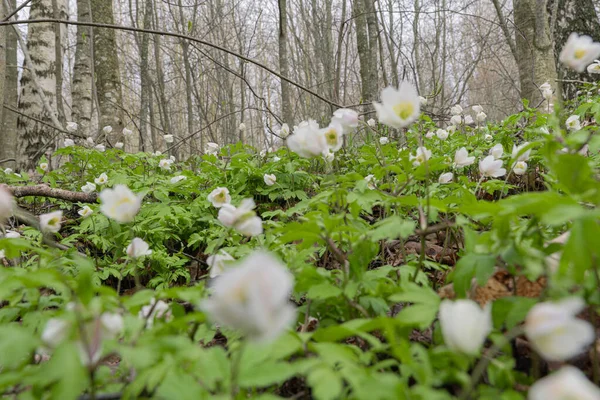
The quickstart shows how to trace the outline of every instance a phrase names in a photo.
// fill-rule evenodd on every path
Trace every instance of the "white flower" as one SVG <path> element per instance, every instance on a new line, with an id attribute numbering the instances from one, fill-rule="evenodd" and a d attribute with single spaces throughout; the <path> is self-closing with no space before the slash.
<path id="1" fill-rule="evenodd" d="M 595 60 L 594 63 L 590 64 L 587 68 L 587 72 L 591 74 L 600 74 L 600 62 L 599 60 Z"/>
<path id="2" fill-rule="evenodd" d="M 42 333 L 41 338 L 42 342 L 47 346 L 54 348 L 58 346 L 63 340 L 67 338 L 70 332 L 71 324 L 66 320 L 55 318 L 50 318 L 47 322 Z"/>
<path id="3" fill-rule="evenodd" d="M 446 127 L 446 129 L 449 133 L 450 134 L 454 133 L 456 131 L 457 127 L 454 125 L 450 125 Z"/>
<path id="4" fill-rule="evenodd" d="M 439 183 L 444 184 L 448 183 L 452 181 L 454 176 L 452 172 L 448 172 L 440 175 L 438 181 Z"/>
<path id="5" fill-rule="evenodd" d="M 175 184 L 183 180 L 187 179 L 186 176 L 180 175 L 179 175 L 170 179 L 170 183 L 173 184 Z"/>
<path id="6" fill-rule="evenodd" d="M 513 171 L 515 174 L 516 175 L 524 175 L 527 169 L 527 163 L 524 161 L 517 161 L 513 166 Z"/>
<path id="7" fill-rule="evenodd" d="M 493 140 L 493 136 L 489 134 L 487 134 L 484 136 L 484 140 L 489 141 Z"/>
<path id="8" fill-rule="evenodd" d="M 78 129 L 78 124 L 75 122 L 68 122 L 66 125 L 66 130 L 71 133 L 77 131 Z"/>
<path id="9" fill-rule="evenodd" d="M 421 147 L 418 147 L 414 156 L 410 155 L 410 161 L 414 160 L 413 163 L 414 166 L 418 166 L 430 159 L 432 155 L 431 151 L 424 147 L 420 146 Z"/>
<path id="10" fill-rule="evenodd" d="M 156 151 L 152 154 L 155 156 L 159 156 L 163 154 L 159 151 Z"/>
<path id="11" fill-rule="evenodd" d="M 427 131 L 429 132 L 424 136 L 428 139 L 430 139 L 434 137 L 435 136 L 435 132 L 431 131 Z"/>
<path id="12" fill-rule="evenodd" d="M 328 149 L 328 143 L 324 134 L 319 128 L 318 124 L 313 120 L 301 122 L 294 130 L 294 133 L 287 138 L 287 143 L 290 150 L 302 157 L 307 158 L 323 155 Z"/>
<path id="13" fill-rule="evenodd" d="M 223 273 L 226 269 L 230 261 L 233 261 L 234 259 L 231 255 L 224 251 L 222 251 L 218 254 L 209 256 L 207 259 L 207 263 L 210 269 L 210 278 L 215 278 Z"/>
<path id="14" fill-rule="evenodd" d="M 94 179 L 94 182 L 98 185 L 102 185 L 107 183 L 108 182 L 108 178 L 106 173 L 103 173 L 99 175 L 99 177 Z"/>
<path id="15" fill-rule="evenodd" d="M 487 119 L 487 115 L 483 112 L 479 112 L 481 113 L 477 113 L 476 118 L 477 122 L 481 123 L 485 121 Z"/>
<path id="16" fill-rule="evenodd" d="M 367 121 L 367 125 L 371 127 L 375 127 L 377 123 L 373 118 L 372 118 Z"/>
<path id="17" fill-rule="evenodd" d="M 226 204 L 229 204 L 231 201 L 231 197 L 227 188 L 223 187 L 218 187 L 209 194 L 207 198 L 209 202 L 211 202 L 214 207 L 219 208 Z"/>
<path id="18" fill-rule="evenodd" d="M 6 238 L 20 238 L 21 236 L 19 232 L 10 230 L 7 230 L 4 236 Z"/>
<path id="19" fill-rule="evenodd" d="M 14 202 L 12 194 L 8 188 L 4 185 L 0 185 L 0 224 L 12 216 L 13 212 Z"/>
<path id="20" fill-rule="evenodd" d="M 104 152 L 105 150 L 105 146 L 103 144 L 99 144 L 94 147 L 97 151 Z"/>
<path id="21" fill-rule="evenodd" d="M 207 142 L 205 146 L 205 152 L 209 154 L 216 155 L 218 152 L 220 148 L 218 144 L 213 142 Z"/>
<path id="22" fill-rule="evenodd" d="M 272 341 L 278 337 L 295 321 L 296 312 L 289 300 L 294 284 L 293 276 L 282 263 L 271 254 L 261 251 L 256 251 L 240 262 L 238 266 L 229 268 L 217 278 L 210 297 L 202 302 L 200 306 L 216 324 L 238 330 L 245 334 L 249 339 L 262 342 Z"/>
<path id="23" fill-rule="evenodd" d="M 498 143 L 491 148 L 489 152 L 489 155 L 492 155 L 496 160 L 501 158 L 503 154 L 503 148 L 502 144 Z"/>
<path id="24" fill-rule="evenodd" d="M 127 137 L 133 134 L 133 131 L 127 128 L 123 128 L 122 133 L 125 137 Z"/>
<path id="25" fill-rule="evenodd" d="M 367 187 L 372 190 L 374 190 L 376 187 L 376 180 L 374 176 L 375 175 L 369 174 L 371 175 L 367 175 L 364 179 L 367 183 Z"/>
<path id="26" fill-rule="evenodd" d="M 451 108 L 451 113 L 456 116 L 460 116 L 463 112 L 463 108 L 459 105 L 458 104 L 452 107 Z"/>
<path id="27" fill-rule="evenodd" d="M 471 116 L 470 115 L 466 115 L 464 119 L 464 123 L 467 125 L 473 125 L 475 122 Z"/>
<path id="28" fill-rule="evenodd" d="M 123 319 L 120 314 L 104 312 L 100 317 L 100 322 L 104 331 L 105 335 L 109 337 L 115 337 L 119 335 L 122 331 L 124 327 Z"/>
<path id="29" fill-rule="evenodd" d="M 288 137 L 290 132 L 289 125 L 286 123 L 284 123 L 279 131 L 279 136 L 284 139 Z"/>
<path id="30" fill-rule="evenodd" d="M 531 149 L 528 150 L 524 152 L 522 151 L 525 147 L 529 145 L 529 142 L 525 142 L 518 146 L 513 145 L 512 155 L 512 159 L 518 161 L 528 161 L 530 155 Z"/>
<path id="31" fill-rule="evenodd" d="M 575 317 L 585 308 L 585 302 L 580 298 L 575 297 L 564 299 L 558 302 L 546 302 L 536 304 L 529 312 L 526 318 L 524 328 L 526 336 L 536 351 L 545 359 L 549 361 L 565 361 L 579 354 L 595 340 L 595 334 L 593 326 L 589 322 Z"/>
<path id="32" fill-rule="evenodd" d="M 126 253 L 129 257 L 133 258 L 137 258 L 148 255 L 152 255 L 152 251 L 149 247 L 149 244 L 140 238 L 136 237 L 131 242 L 126 249 Z"/>
<path id="33" fill-rule="evenodd" d="M 105 134 L 109 134 L 112 133 L 113 129 L 112 126 L 104 126 L 106 127 L 102 127 L 104 128 L 102 129 Z"/>
<path id="34" fill-rule="evenodd" d="M 63 212 L 59 210 L 51 213 L 43 214 L 39 216 L 40 223 L 40 227 L 41 231 L 46 232 L 50 232 L 55 233 L 59 231 L 61 227 L 61 221 L 63 216 Z"/>
<path id="35" fill-rule="evenodd" d="M 379 141 L 381 145 L 384 145 L 389 143 L 389 138 L 387 137 L 380 137 Z"/>
<path id="36" fill-rule="evenodd" d="M 176 160 L 176 157 L 173 155 L 172 155 L 168 158 L 173 162 L 177 161 Z"/>
<path id="37" fill-rule="evenodd" d="M 419 101 L 421 106 L 423 107 L 427 105 L 428 103 L 428 99 L 424 97 L 420 96 L 419 97 Z"/>
<path id="38" fill-rule="evenodd" d="M 396 89 L 390 86 L 382 90 L 381 95 L 381 103 L 373 102 L 377 114 L 378 120 L 382 123 L 393 128 L 403 128 L 409 125 L 419 117 L 420 111 L 420 100 L 417 91 L 413 85 L 403 80 L 398 89 Z"/>
<path id="39" fill-rule="evenodd" d="M 588 36 L 579 36 L 577 33 L 573 32 L 569 37 L 560 54 L 559 61 L 565 65 L 575 70 L 581 74 L 587 66 L 600 56 L 600 43 L 594 42 L 592 38 Z"/>
<path id="40" fill-rule="evenodd" d="M 359 121 L 358 113 L 352 109 L 343 108 L 335 111 L 332 118 L 331 122 L 339 124 L 345 130 L 357 128 Z"/>
<path id="41" fill-rule="evenodd" d="M 167 320 L 171 318 L 171 314 L 169 306 L 165 301 L 159 300 L 158 302 L 152 297 L 150 304 L 142 307 L 138 314 L 139 318 L 147 320 L 146 327 L 150 329 L 153 325 L 155 319 L 163 319 Z"/>
<path id="42" fill-rule="evenodd" d="M 218 213 L 218 220 L 227 227 L 232 227 L 245 236 L 256 236 L 263 233 L 262 220 L 256 214 L 254 210 L 255 206 L 253 199 L 249 198 L 243 200 L 237 208 L 229 204 L 223 204 Z"/>
<path id="43" fill-rule="evenodd" d="M 566 365 L 558 371 L 535 382 L 531 387 L 528 394 L 528 400 L 565 400 L 569 399 L 578 400 L 596 400 L 600 399 L 600 389 L 586 378 L 584 373 L 572 366 Z"/>
<path id="44" fill-rule="evenodd" d="M 546 89 L 542 91 L 542 97 L 546 100 L 550 101 L 551 100 L 553 96 L 553 92 L 552 89 Z"/>
<path id="45" fill-rule="evenodd" d="M 100 208 L 101 212 L 108 217 L 111 218 L 120 223 L 132 222 L 141 207 L 142 197 L 135 194 L 125 185 L 117 185 L 112 189 L 104 189 L 99 195 L 102 204 Z"/>
<path id="46" fill-rule="evenodd" d="M 550 90 L 552 89 L 551 85 L 547 82 L 543 83 L 545 84 L 540 85 L 539 89 L 543 91 L 544 90 Z"/>
<path id="47" fill-rule="evenodd" d="M 455 154 L 454 161 L 454 165 L 457 167 L 463 167 L 468 166 L 473 164 L 475 160 L 474 156 L 470 157 L 468 156 L 468 152 L 465 147 L 461 147 Z"/>
<path id="48" fill-rule="evenodd" d="M 238 130 L 243 132 L 244 131 L 246 130 L 246 126 L 243 122 L 238 126 Z"/>
<path id="49" fill-rule="evenodd" d="M 471 355 L 478 354 L 488 335 L 492 330 L 491 303 L 482 309 L 475 301 L 463 299 L 455 301 L 445 300 L 440 303 L 439 318 L 443 337 L 445 343 L 451 350 Z"/>
<path id="50" fill-rule="evenodd" d="M 327 163 L 329 163 L 333 162 L 335 158 L 335 154 L 333 152 L 329 151 L 323 155 L 324 158 Z"/>
<path id="51" fill-rule="evenodd" d="M 114 147 L 118 149 L 122 149 L 124 147 L 124 143 L 122 142 L 119 142 L 115 143 Z"/>
<path id="52" fill-rule="evenodd" d="M 44 162 L 42 163 L 40 163 L 39 168 L 43 171 L 48 171 L 48 163 Z"/>
<path id="53" fill-rule="evenodd" d="M 462 122 L 462 116 L 460 115 L 453 115 L 450 120 L 450 123 L 455 126 L 460 125 Z"/>
<path id="54" fill-rule="evenodd" d="M 479 105 L 475 105 L 471 107 L 473 108 L 472 109 L 476 114 L 483 113 L 484 111 L 483 107 L 482 107 Z"/>
<path id="55" fill-rule="evenodd" d="M 88 182 L 83 186 L 81 188 L 82 192 L 87 193 L 91 193 L 95 191 L 96 190 L 96 186 L 94 183 Z"/>
<path id="56" fill-rule="evenodd" d="M 479 166 L 480 172 L 484 177 L 493 177 L 495 178 L 503 176 L 506 174 L 506 169 L 502 168 L 502 164 L 503 164 L 501 160 L 495 160 L 494 156 L 489 155 L 479 162 Z"/>
<path id="57" fill-rule="evenodd" d="M 174 136 L 171 134 L 167 134 L 163 136 L 165 142 L 168 143 L 173 143 L 174 141 Z"/>
<path id="58" fill-rule="evenodd" d="M 160 168 L 167 171 L 171 169 L 171 164 L 174 162 L 170 159 L 161 159 L 159 162 L 159 168 Z"/>
<path id="59" fill-rule="evenodd" d="M 339 123 L 333 120 L 328 127 L 321 130 L 322 134 L 324 135 L 327 146 L 329 150 L 334 152 L 339 150 L 342 147 L 343 143 L 344 128 Z"/>
<path id="60" fill-rule="evenodd" d="M 445 140 L 448 138 L 449 134 L 446 130 L 440 129 L 439 128 L 436 132 L 436 136 L 441 140 Z"/>
<path id="61" fill-rule="evenodd" d="M 86 137 L 86 141 L 88 145 L 92 146 L 94 145 L 94 141 L 92 137 L 88 137 L 87 139 Z"/>
<path id="62" fill-rule="evenodd" d="M 93 214 L 93 211 L 89 206 L 85 205 L 84 207 L 78 210 L 78 214 L 84 218 L 86 218 Z"/>
<path id="63" fill-rule="evenodd" d="M 566 121 L 566 126 L 568 130 L 573 131 L 577 131 L 581 129 L 580 116 L 578 115 L 571 115 Z"/>
<path id="64" fill-rule="evenodd" d="M 274 157 L 273 157 L 272 161 L 275 162 L 277 162 L 281 160 L 281 158 L 276 156 Z M 334 153 L 329 153 L 332 154 Z"/>
<path id="65" fill-rule="evenodd" d="M 271 186 L 275 184 L 276 182 L 276 176 L 273 174 L 265 174 L 263 177 L 264 181 L 267 186 Z"/>
<path id="66" fill-rule="evenodd" d="M 12 173 L 14 172 L 12 168 L 8 168 L 4 169 L 4 174 L 8 174 L 7 175 Z"/>
<path id="67" fill-rule="evenodd" d="M 74 146 L 75 142 L 71 139 L 68 138 L 64 140 L 64 147 L 69 147 Z"/>

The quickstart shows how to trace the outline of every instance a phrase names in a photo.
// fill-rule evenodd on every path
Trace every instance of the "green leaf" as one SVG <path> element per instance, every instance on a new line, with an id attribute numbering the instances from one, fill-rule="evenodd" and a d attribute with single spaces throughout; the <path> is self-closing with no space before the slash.
<path id="1" fill-rule="evenodd" d="M 417 225 L 414 221 L 401 218 L 398 216 L 391 216 L 375 224 L 373 230 L 369 234 L 372 241 L 377 242 L 381 240 L 392 240 L 400 238 L 405 238 L 413 234 Z"/>
<path id="2" fill-rule="evenodd" d="M 470 288 L 473 277 L 476 277 L 478 283 L 481 287 L 486 283 L 493 274 L 495 265 L 496 258 L 492 255 L 472 253 L 469 253 L 465 255 L 457 262 L 453 276 L 454 290 L 459 298 L 465 298 L 467 292 Z"/>
<path id="3" fill-rule="evenodd" d="M 311 388 L 313 397 L 317 400 L 332 400 L 337 398 L 341 395 L 343 388 L 343 381 L 339 374 L 330 368 L 324 365 L 321 365 L 310 372 L 307 377 L 307 383 Z"/>
<path id="4" fill-rule="evenodd" d="M 307 298 L 315 300 L 324 300 L 329 298 L 336 297 L 340 296 L 343 292 L 340 288 L 328 282 L 324 282 L 311 287 L 307 293 Z"/>

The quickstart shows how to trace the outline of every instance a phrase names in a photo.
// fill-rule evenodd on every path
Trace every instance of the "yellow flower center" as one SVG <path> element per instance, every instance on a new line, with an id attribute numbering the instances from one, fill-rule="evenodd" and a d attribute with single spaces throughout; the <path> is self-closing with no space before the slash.
<path id="1" fill-rule="evenodd" d="M 328 145 L 332 146 L 337 144 L 337 132 L 333 129 L 329 130 L 328 130 L 325 135 Z"/>
<path id="2" fill-rule="evenodd" d="M 223 191 L 221 192 L 217 195 L 215 196 L 217 200 L 223 202 L 225 199 L 225 194 Z"/>
<path id="3" fill-rule="evenodd" d="M 404 120 L 408 119 L 414 112 L 414 107 L 412 103 L 407 101 L 405 101 L 397 104 L 393 106 L 393 110 L 397 116 Z"/>
<path id="4" fill-rule="evenodd" d="M 421 163 L 425 161 L 425 159 L 424 155 L 421 154 L 417 156 L 416 159 L 417 162 Z"/>
<path id="5" fill-rule="evenodd" d="M 574 53 L 575 60 L 576 59 L 580 59 L 584 57 L 586 53 L 586 50 L 584 49 L 578 48 Z"/>
<path id="6" fill-rule="evenodd" d="M 52 218 L 48 221 L 48 225 L 51 226 L 57 225 L 59 223 L 59 219 L 57 218 Z"/>

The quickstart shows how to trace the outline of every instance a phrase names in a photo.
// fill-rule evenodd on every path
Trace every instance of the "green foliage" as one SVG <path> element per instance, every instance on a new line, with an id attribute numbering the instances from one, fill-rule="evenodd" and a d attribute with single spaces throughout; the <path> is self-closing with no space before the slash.
<path id="1" fill-rule="evenodd" d="M 56 151 L 62 167 L 38 177 L 0 173 L 0 180 L 10 185 L 27 185 L 37 178 L 53 187 L 76 191 L 105 171 L 109 187 L 122 183 L 145 197 L 134 223 L 119 224 L 100 213 L 100 204 L 89 204 L 94 214 L 84 219 L 76 213 L 82 205 L 59 200 L 21 199 L 21 205 L 37 215 L 48 208 L 64 210 L 66 220 L 53 248 L 36 229 L 21 228 L 22 239 L 0 239 L 7 266 L 0 270 L 0 393 L 14 393 L 25 398 L 75 399 L 83 393 L 122 393 L 123 398 L 221 399 L 232 398 L 277 399 L 302 392 L 316 399 L 452 399 L 468 387 L 475 359 L 450 352 L 443 343 L 436 319 L 440 302 L 439 285 L 452 282 L 457 297 L 467 297 L 473 287 L 485 285 L 498 268 L 533 280 L 545 274 L 549 280 L 544 296 L 559 296 L 579 286 L 592 304 L 600 305 L 597 282 L 593 278 L 600 252 L 598 157 L 577 154 L 584 142 L 596 153 L 600 144 L 593 127 L 568 135 L 560 128 L 558 118 L 528 109 L 495 125 L 460 129 L 444 141 L 422 137 L 436 126 L 427 116 L 405 133 L 407 139 L 380 145 L 376 139 L 340 150 L 334 162 L 301 159 L 284 148 L 262 157 L 251 147 L 236 145 L 221 150 L 229 156 L 198 155 L 165 171 L 158 167 L 161 156 L 69 147 Z M 215 328 L 197 306 L 210 293 L 206 257 L 224 250 L 237 259 L 263 247 L 281 256 L 295 276 L 294 298 L 300 314 L 295 328 L 268 345 L 247 343 L 238 333 Z M 125 329 L 122 337 L 103 343 L 101 360 L 91 368 L 81 363 L 76 329 L 56 349 L 48 349 L 40 338 L 49 318 L 63 318 L 78 326 L 106 311 L 124 315 Z M 532 149 L 527 175 L 482 180 L 476 164 L 455 170 L 453 183 L 438 184 L 438 175 L 450 171 L 455 152 L 463 146 L 479 160 L 498 142 L 505 150 L 504 167 L 511 171 L 510 149 L 525 138 Z M 245 198 L 254 198 L 266 232 L 250 240 L 221 225 L 207 195 L 218 186 L 228 187 L 235 205 Z M 509 352 L 489 363 L 486 381 L 476 387 L 477 399 L 524 399 L 519 387 L 524 380 Z M 538 299 L 510 295 L 494 302 L 493 316 L 496 335 L 518 326 Z M 170 303 L 170 315 L 151 322 L 139 314 L 155 298 Z M 149 242 L 152 254 L 133 261 L 124 250 L 135 236 Z M 434 153 L 428 165 L 413 166 L 410 155 L 421 141 Z M 600 102 L 581 105 L 576 112 L 584 118 L 600 118 Z M 549 240 L 570 229 L 571 235 L 565 244 L 548 244 Z M 430 254 L 430 242 L 438 239 L 445 254 Z M 547 256 L 562 250 L 560 261 L 552 267 Z M 263 174 L 276 174 L 276 185 L 266 186 Z M 414 341 L 414 334 L 429 331 L 429 339 Z M 540 127 L 549 127 L 553 135 L 540 134 Z M 171 177 L 184 175 L 186 179 L 171 184 Z M 374 175 L 375 189 L 363 178 Z M 136 279 L 147 289 L 135 291 Z"/>

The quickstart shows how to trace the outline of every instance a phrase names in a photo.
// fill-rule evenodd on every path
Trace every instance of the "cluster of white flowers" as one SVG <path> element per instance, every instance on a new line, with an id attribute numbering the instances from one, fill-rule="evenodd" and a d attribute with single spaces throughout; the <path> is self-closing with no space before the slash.
<path id="1" fill-rule="evenodd" d="M 304 158 L 310 158 L 320 156 L 327 158 L 328 154 L 338 151 L 343 146 L 343 137 L 358 126 L 359 119 L 357 111 L 347 109 L 338 109 L 334 113 L 328 126 L 324 128 L 320 128 L 317 122 L 313 120 L 304 121 L 294 128 L 293 134 L 287 138 L 288 147 L 294 152 Z"/>

